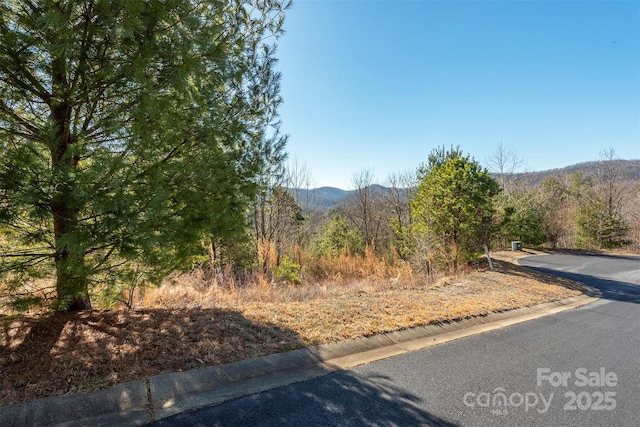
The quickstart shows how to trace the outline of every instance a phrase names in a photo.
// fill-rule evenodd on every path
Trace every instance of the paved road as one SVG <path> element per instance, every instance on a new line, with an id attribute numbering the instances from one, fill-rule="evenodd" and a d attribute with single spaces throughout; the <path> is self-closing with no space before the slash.
<path id="1" fill-rule="evenodd" d="M 182 414 L 154 423 L 158 426 L 185 426 L 234 425 L 238 426 L 327 425 L 348 425 L 533 426 L 543 425 L 564 426 L 640 426 L 640 257 L 630 257 L 550 255 L 522 259 L 521 264 L 582 281 L 601 290 L 604 296 L 600 301 L 580 308 L 373 363 L 355 369 L 276 389 L 191 413 Z"/>

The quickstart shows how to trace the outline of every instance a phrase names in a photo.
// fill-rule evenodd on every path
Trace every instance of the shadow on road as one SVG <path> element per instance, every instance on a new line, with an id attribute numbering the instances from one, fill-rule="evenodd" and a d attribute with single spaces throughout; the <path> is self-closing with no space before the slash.
<path id="1" fill-rule="evenodd" d="M 454 427 L 458 425 L 440 418 L 422 409 L 426 402 L 406 391 L 394 386 L 388 378 L 379 376 L 364 378 L 348 371 L 340 371 L 317 379 L 272 390 L 194 412 L 181 414 L 149 424 L 156 427 L 168 426 L 272 426 L 293 425 L 388 426 L 409 425 Z"/>
<path id="2" fill-rule="evenodd" d="M 595 288 L 602 292 L 601 298 L 611 300 L 634 303 L 640 303 L 640 285 L 627 282 L 623 282 L 597 277 L 595 276 L 561 271 L 540 267 L 527 266 L 527 268 L 548 274 L 565 278 L 579 282 Z"/>
<path id="3" fill-rule="evenodd" d="M 557 249 L 552 251 L 550 250 L 542 251 L 549 255 L 566 255 L 583 256 L 604 258 L 622 260 L 636 261 L 640 261 L 640 255 L 624 254 L 618 254 L 603 252 L 597 252 L 580 250 L 562 249 Z M 535 252 L 528 252 L 524 250 L 522 251 L 535 256 Z"/>

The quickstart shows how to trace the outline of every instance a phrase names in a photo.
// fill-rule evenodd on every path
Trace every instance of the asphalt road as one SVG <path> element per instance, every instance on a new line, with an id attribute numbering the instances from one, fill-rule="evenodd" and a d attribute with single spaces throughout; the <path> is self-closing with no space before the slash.
<path id="1" fill-rule="evenodd" d="M 337 372 L 323 377 L 249 396 L 216 406 L 158 421 L 153 426 L 283 426 L 355 425 L 404 426 L 428 425 L 451 426 L 640 426 L 640 257 L 549 255 L 521 259 L 521 264 L 581 281 L 602 291 L 602 299 L 584 307 L 373 363 L 348 371 Z"/>

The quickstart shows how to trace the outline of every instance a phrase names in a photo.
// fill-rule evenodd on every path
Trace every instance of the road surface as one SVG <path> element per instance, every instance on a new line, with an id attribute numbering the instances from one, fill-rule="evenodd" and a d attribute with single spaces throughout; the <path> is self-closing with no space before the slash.
<path id="1" fill-rule="evenodd" d="M 603 256 L 546 255 L 521 259 L 522 265 L 581 281 L 602 291 L 602 300 L 580 308 L 373 363 L 348 371 L 337 372 L 320 378 L 272 390 L 190 413 L 181 414 L 155 422 L 153 426 L 276 426 L 363 425 L 398 426 L 432 425 L 443 426 L 640 426 L 640 257 Z"/>

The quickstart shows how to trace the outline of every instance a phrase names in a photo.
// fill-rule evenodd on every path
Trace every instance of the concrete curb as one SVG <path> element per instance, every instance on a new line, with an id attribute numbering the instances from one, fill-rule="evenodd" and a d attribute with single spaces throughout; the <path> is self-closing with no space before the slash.
<path id="1" fill-rule="evenodd" d="M 0 407 L 0 425 L 23 426 L 97 426 L 140 425 L 176 414 L 217 404 L 230 400 L 324 375 L 389 357 L 421 349 L 556 313 L 588 304 L 597 300 L 599 291 L 591 288 L 583 295 L 563 300 L 451 322 L 447 322 L 307 348 L 217 366 L 155 376 L 148 379 L 121 384 L 95 393 L 44 398 L 16 405 Z"/>

